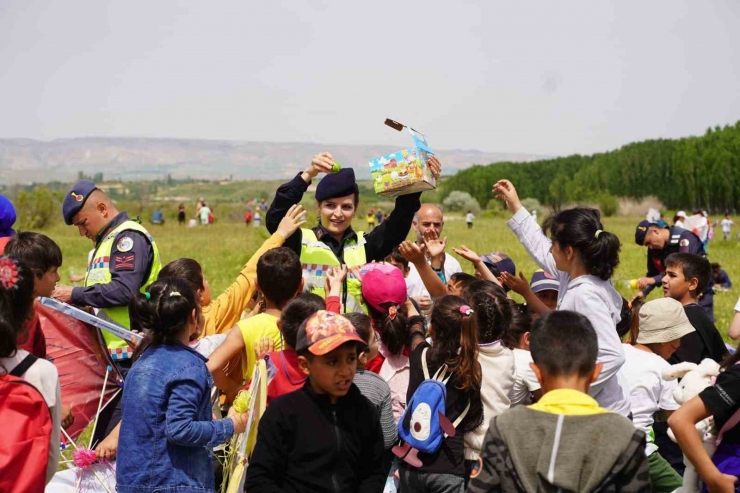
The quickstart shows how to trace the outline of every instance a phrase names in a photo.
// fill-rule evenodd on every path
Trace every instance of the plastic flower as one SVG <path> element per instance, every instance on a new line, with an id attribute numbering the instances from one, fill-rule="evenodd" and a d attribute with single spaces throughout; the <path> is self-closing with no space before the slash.
<path id="1" fill-rule="evenodd" d="M 17 284 L 18 278 L 18 267 L 14 260 L 7 257 L 0 259 L 0 285 L 7 289 L 11 289 Z"/>

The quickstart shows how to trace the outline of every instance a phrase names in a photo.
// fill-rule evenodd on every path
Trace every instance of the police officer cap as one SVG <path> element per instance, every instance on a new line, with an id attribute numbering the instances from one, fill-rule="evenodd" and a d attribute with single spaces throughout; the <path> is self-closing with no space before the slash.
<path id="1" fill-rule="evenodd" d="M 648 229 L 652 226 L 659 227 L 659 225 L 655 223 L 651 222 L 647 220 L 642 220 L 638 225 L 635 232 L 635 241 L 637 245 L 644 246 L 645 238 L 647 234 Z"/>
<path id="2" fill-rule="evenodd" d="M 83 180 L 78 182 L 67 192 L 62 205 L 62 209 L 64 220 L 67 225 L 72 225 L 74 216 L 80 211 L 93 191 L 98 189 L 95 184 L 95 183 L 89 180 Z"/>
<path id="3" fill-rule="evenodd" d="M 354 170 L 351 168 L 342 168 L 339 172 L 326 175 L 319 183 L 316 189 L 315 198 L 319 201 L 327 200 L 332 198 L 343 197 L 358 193 L 359 190 L 355 180 Z"/>

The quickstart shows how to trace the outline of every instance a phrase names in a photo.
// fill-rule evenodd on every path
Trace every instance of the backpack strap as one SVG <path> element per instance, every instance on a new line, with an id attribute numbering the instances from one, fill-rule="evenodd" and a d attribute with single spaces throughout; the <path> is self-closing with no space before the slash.
<path id="1" fill-rule="evenodd" d="M 36 362 L 38 358 L 32 354 L 28 354 L 13 370 L 9 372 L 9 375 L 14 376 L 19 378 Z"/>
<path id="2" fill-rule="evenodd" d="M 470 402 L 469 400 L 464 410 L 452 424 L 453 429 L 456 429 L 459 424 L 463 421 L 467 414 L 470 408 Z M 449 436 L 446 432 L 444 435 L 446 439 Z"/>

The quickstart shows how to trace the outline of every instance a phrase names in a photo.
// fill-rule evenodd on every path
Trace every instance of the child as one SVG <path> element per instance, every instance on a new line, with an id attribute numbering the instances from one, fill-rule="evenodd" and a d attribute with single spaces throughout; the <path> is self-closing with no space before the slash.
<path id="1" fill-rule="evenodd" d="M 314 293 L 301 293 L 287 303 L 282 311 L 277 324 L 283 339 L 283 350 L 269 353 L 269 361 L 277 370 L 267 386 L 267 398 L 268 406 L 271 401 L 279 396 L 299 389 L 304 385 L 306 377 L 302 372 L 298 363 L 298 356 L 295 350 L 298 330 L 301 324 L 317 311 L 325 309 L 325 300 Z"/>
<path id="2" fill-rule="evenodd" d="M 520 272 L 518 277 L 514 274 L 508 272 L 504 272 L 501 277 L 504 285 L 524 298 L 528 312 L 534 319 L 550 311 L 557 309 L 557 304 L 559 292 L 559 282 L 551 275 L 540 269 L 533 274 L 529 284 L 526 280 L 523 273 Z"/>
<path id="3" fill-rule="evenodd" d="M 48 237 L 42 234 L 30 232 L 19 232 L 6 244 L 6 254 L 13 257 L 22 263 L 34 273 L 34 284 L 33 293 L 34 297 L 50 297 L 60 277 L 57 270 L 62 265 L 62 252 L 56 243 Z M 46 342 L 38 315 L 34 314 L 33 320 L 29 324 L 27 336 L 23 341 L 19 341 L 19 348 L 24 349 L 35 356 L 42 359 L 46 358 Z"/>
<path id="4" fill-rule="evenodd" d="M 710 358 L 719 363 L 723 360 L 727 353 L 727 349 L 718 331 L 703 309 L 697 304 L 699 293 L 703 292 L 711 278 L 711 269 L 709 261 L 700 255 L 687 253 L 673 253 L 666 258 L 666 270 L 662 283 L 665 297 L 673 298 L 682 304 L 689 320 L 696 330 L 684 336 L 679 347 L 669 361 L 673 364 L 685 361 L 699 364 L 703 358 Z"/>
<path id="5" fill-rule="evenodd" d="M 513 387 L 509 395 L 512 407 L 518 405 L 528 405 L 538 401 L 542 395 L 541 386 L 534 372 L 531 367 L 532 359 L 530 351 L 530 332 L 534 318 L 527 313 L 517 310 L 514 314 L 511 326 L 511 338 L 514 345 L 512 350 L 514 357 L 516 369 L 516 379 Z"/>
<path id="6" fill-rule="evenodd" d="M 701 478 L 710 492 L 735 492 L 740 470 L 737 458 L 740 453 L 740 427 L 736 426 L 737 422 L 737 413 L 740 408 L 740 364 L 740 351 L 737 351 L 721 365 L 723 371 L 718 375 L 714 385 L 706 388 L 700 394 L 684 404 L 669 417 L 668 423 L 688 461 L 693 464 Z M 718 446 L 712 457 L 708 455 L 695 424 L 711 416 L 714 418 L 714 426 L 718 433 Z"/>
<path id="7" fill-rule="evenodd" d="M 496 417 L 490 425 L 481 459 L 481 472 L 471 479 L 468 491 L 476 493 L 500 491 L 649 491 L 648 464 L 645 455 L 645 433 L 635 429 L 629 420 L 603 408 L 588 395 L 590 384 L 597 380 L 603 363 L 597 362 L 598 338 L 588 319 L 583 315 L 568 311 L 553 311 L 538 319 L 531 333 L 532 366 L 545 392 L 540 401 L 530 406 L 518 406 Z"/>
<path id="8" fill-rule="evenodd" d="M 455 296 L 446 296 L 436 301 L 432 313 L 430 330 L 433 344 L 426 341 L 421 325 L 415 325 L 410 330 L 411 349 L 410 362 L 410 380 L 407 399 L 411 398 L 424 379 L 422 356 L 425 357 L 429 375 L 433 375 L 442 365 L 447 364 L 452 372 L 447 385 L 446 416 L 452 423 L 462 416 L 462 420 L 456 428 L 456 435 L 446 437 L 438 451 L 431 454 L 419 452 L 418 457 L 423 466 L 415 468 L 402 460 L 400 472 L 401 491 L 426 492 L 439 491 L 442 486 L 448 487 L 444 491 L 465 491 L 466 465 L 464 458 L 464 435 L 480 426 L 483 420 L 483 406 L 481 400 L 481 366 L 478 360 L 478 330 L 474 313 L 463 298 Z"/>
<path id="9" fill-rule="evenodd" d="M 731 233 L 731 228 L 734 223 L 730 216 L 729 212 L 721 222 L 724 239 L 725 241 L 729 240 Z"/>
<path id="10" fill-rule="evenodd" d="M 278 319 L 284 306 L 303 289 L 303 282 L 301 264 L 297 255 L 289 248 L 282 247 L 266 252 L 257 262 L 256 288 L 264 294 L 266 310 L 262 313 L 238 322 L 235 330 L 230 331 L 225 342 L 215 350 L 208 362 L 208 367 L 213 375 L 216 386 L 227 394 L 227 398 L 233 398 L 241 386 L 226 376 L 223 369 L 232 358 L 241 354 L 243 378 L 249 382 L 261 339 L 266 337 L 272 339 L 276 350 L 282 350 L 282 340 L 277 324 Z"/>
<path id="11" fill-rule="evenodd" d="M 134 493 L 189 489 L 210 492 L 216 491 L 210 449 L 227 441 L 231 436 L 246 431 L 247 413 L 220 420 L 212 420 L 211 395 L 211 378 L 205 364 L 206 359 L 187 346 L 192 334 L 203 329 L 204 318 L 194 292 L 187 282 L 174 278 L 156 280 L 145 293 L 137 293 L 130 304 L 129 311 L 133 329 L 146 332 L 147 336 L 137 347 L 133 357 L 134 363 L 127 375 L 122 402 L 122 415 L 116 473 L 117 491 Z"/>
<path id="12" fill-rule="evenodd" d="M 520 201 L 514 186 L 507 180 L 501 180 L 493 187 L 497 197 L 504 199 L 514 217 L 507 223 L 539 267 L 559 280 L 558 309 L 575 311 L 587 317 L 597 332 L 599 343 L 599 360 L 603 365 L 603 370 L 590 388 L 591 395 L 606 409 L 628 417 L 630 412 L 628 391 L 617 373 L 624 362 L 624 351 L 615 327 L 621 318 L 622 297 L 617 293 L 610 280 L 619 262 L 620 241 L 614 234 L 604 231 L 599 212 L 595 209 L 577 208 L 561 211 L 549 217 L 540 229 Z M 544 231 L 549 232 L 551 240 L 545 236 Z"/>
<path id="13" fill-rule="evenodd" d="M 729 290 L 732 286 L 729 276 L 725 270 L 720 267 L 722 266 L 718 263 L 711 263 L 713 277 L 715 288 L 715 290 L 717 286 L 721 290 Z"/>
<path id="14" fill-rule="evenodd" d="M 355 375 L 358 353 L 365 344 L 349 321 L 340 315 L 320 310 L 303 323 L 298 332 L 296 347 L 301 368 L 308 380 L 300 390 L 279 397 L 273 401 L 259 422 L 258 437 L 247 471 L 245 491 L 325 491 L 329 489 L 339 492 L 381 492 L 386 478 L 382 469 L 383 440 L 377 411 L 352 382 Z"/>
<path id="15" fill-rule="evenodd" d="M 12 375 L 21 378 L 33 386 L 41 395 L 48 406 L 51 417 L 51 429 L 48 456 L 41 458 L 33 454 L 29 444 L 28 449 L 14 448 L 15 453 L 20 452 L 24 455 L 9 459 L 6 440 L 15 435 L 12 430 L 5 429 L 0 444 L 0 464 L 12 465 L 13 469 L 8 472 L 39 470 L 39 477 L 25 478 L 26 484 L 38 487 L 37 491 L 43 491 L 44 485 L 48 483 L 56 473 L 60 455 L 61 396 L 57 368 L 51 363 L 43 359 L 37 359 L 27 351 L 18 347 L 17 340 L 22 336 L 33 315 L 33 311 L 35 276 L 31 269 L 12 257 L 8 256 L 0 256 L 0 375 Z M 45 467 L 33 467 L 40 458 L 45 462 Z M 30 364 L 24 372 L 13 371 Z M 7 405 L 6 402 L 0 402 L 0 406 Z M 8 423 L 2 425 L 8 427 Z"/>
<path id="16" fill-rule="evenodd" d="M 472 309 L 478 330 L 478 360 L 481 370 L 481 389 L 480 394 L 483 410 L 483 418 L 481 426 L 465 434 L 465 460 L 470 461 L 477 461 L 480 455 L 485 435 L 492 418 L 509 409 L 511 403 L 509 396 L 515 384 L 516 374 L 514 355 L 507 345 L 515 310 L 517 312 L 516 304 L 507 297 L 503 288 L 489 281 L 491 285 L 490 292 L 479 291 L 466 298 Z"/>
<path id="17" fill-rule="evenodd" d="M 367 399 L 376 406 L 379 416 L 383 437 L 385 450 L 389 450 L 397 440 L 397 431 L 391 401 L 391 393 L 388 383 L 378 375 L 365 369 L 365 363 L 373 358 L 378 352 L 378 341 L 377 334 L 372 327 L 372 322 L 369 316 L 359 313 L 343 314 L 353 325 L 358 335 L 365 341 L 367 349 L 360 354 L 357 361 L 357 368 L 353 382 Z"/>
<path id="18" fill-rule="evenodd" d="M 409 273 L 410 271 L 409 262 L 400 252 L 398 247 L 395 247 L 391 253 L 386 257 L 385 262 L 389 263 L 394 266 L 398 268 L 402 273 L 404 278 L 408 278 Z"/>
<path id="19" fill-rule="evenodd" d="M 622 369 L 631 393 L 631 407 L 634 425 L 646 434 L 647 440 L 645 452 L 648 459 L 651 483 L 654 492 L 671 492 L 682 486 L 682 478 L 658 452 L 652 427 L 654 422 L 653 414 L 660 410 L 665 411 L 668 416 L 679 407 L 672 395 L 677 387 L 677 380 L 665 381 L 662 377 L 663 370 L 671 366 L 667 361 L 679 346 L 682 337 L 694 331 L 680 303 L 672 298 L 662 298 L 645 303 L 639 310 L 639 324 L 631 330 L 630 338 L 631 344 L 625 344 L 626 361 Z"/>

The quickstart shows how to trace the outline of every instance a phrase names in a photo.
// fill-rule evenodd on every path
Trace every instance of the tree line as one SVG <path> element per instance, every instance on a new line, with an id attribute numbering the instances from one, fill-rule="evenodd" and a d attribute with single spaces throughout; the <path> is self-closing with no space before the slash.
<path id="1" fill-rule="evenodd" d="M 655 195 L 668 209 L 706 209 L 713 213 L 730 212 L 740 209 L 740 120 L 733 126 L 709 128 L 704 135 L 677 139 L 658 139 L 629 144 L 613 151 L 586 156 L 578 155 L 523 163 L 503 162 L 483 166 L 477 165 L 461 171 L 444 181 L 442 195 L 446 196 L 454 190 L 469 192 L 483 207 L 490 202 L 492 184 L 505 177 L 514 183 L 521 197 L 532 197 L 553 208 L 558 208 L 564 204 L 577 202 L 614 203 L 616 197 L 638 199 Z"/>

